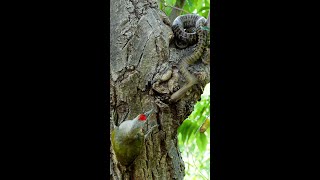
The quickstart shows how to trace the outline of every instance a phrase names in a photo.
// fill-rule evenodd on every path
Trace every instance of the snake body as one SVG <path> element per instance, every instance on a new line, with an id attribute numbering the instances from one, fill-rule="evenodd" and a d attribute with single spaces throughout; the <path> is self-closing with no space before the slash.
<path id="1" fill-rule="evenodd" d="M 188 46 L 189 45 L 195 44 L 197 41 L 197 31 L 196 33 L 197 28 L 206 23 L 206 19 L 198 15 L 194 14 L 185 14 L 187 15 L 182 15 L 177 17 L 173 22 L 172 25 L 172 29 L 176 38 L 180 41 L 178 43 L 176 40 L 176 45 L 180 48 L 184 48 Z"/>
<path id="2" fill-rule="evenodd" d="M 187 82 L 185 85 L 173 94 L 170 96 L 171 101 L 177 101 L 194 85 L 198 83 L 198 81 L 196 77 L 187 70 L 188 66 L 196 62 L 201 56 L 204 50 L 205 44 L 206 46 L 207 31 L 201 29 L 201 26 L 204 26 L 206 22 L 206 19 L 202 17 L 195 14 L 188 14 L 186 15 L 182 15 L 176 18 L 173 23 L 172 28 L 176 38 L 188 44 L 194 44 L 198 39 L 196 50 L 189 56 L 183 57 L 179 65 L 179 69 L 182 75 L 186 78 Z M 183 29 L 189 29 L 191 28 L 195 28 L 196 32 L 187 32 Z"/>

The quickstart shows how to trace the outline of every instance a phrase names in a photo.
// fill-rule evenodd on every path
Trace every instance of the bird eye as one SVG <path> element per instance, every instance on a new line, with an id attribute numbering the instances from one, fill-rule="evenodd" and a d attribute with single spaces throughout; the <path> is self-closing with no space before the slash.
<path id="1" fill-rule="evenodd" d="M 139 120 L 143 121 L 146 120 L 146 116 L 143 114 L 142 113 L 139 117 Z"/>

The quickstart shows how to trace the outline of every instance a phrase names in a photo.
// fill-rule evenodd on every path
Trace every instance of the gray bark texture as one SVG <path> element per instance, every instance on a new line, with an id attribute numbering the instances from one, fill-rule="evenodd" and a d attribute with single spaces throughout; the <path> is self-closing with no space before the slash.
<path id="1" fill-rule="evenodd" d="M 181 50 L 175 48 L 173 41 L 174 37 L 169 19 L 158 8 L 157 0 L 111 0 L 110 5 L 110 100 L 110 131 L 117 125 L 127 119 L 133 119 L 139 114 L 147 111 L 153 108 L 156 110 L 146 124 L 144 129 L 144 133 L 153 126 L 157 124 L 158 126 L 145 141 L 145 144 L 140 154 L 131 166 L 125 167 L 118 162 L 112 147 L 110 147 L 110 179 L 118 180 L 127 179 L 141 180 L 164 179 L 183 179 L 185 166 L 179 151 L 177 139 L 177 130 L 183 121 L 193 111 L 193 106 L 200 98 L 202 92 L 202 88 L 210 81 L 210 67 L 204 63 L 206 58 L 205 56 L 197 63 L 189 67 L 189 71 L 194 74 L 199 79 L 199 83 L 190 89 L 182 99 L 175 103 L 169 103 L 169 99 L 171 94 L 180 88 L 186 83 L 184 78 L 179 72 L 178 68 L 179 61 L 184 56 L 190 55 L 195 47 L 194 46 Z M 154 82 L 161 78 L 162 80 L 157 86 L 153 86 Z"/>

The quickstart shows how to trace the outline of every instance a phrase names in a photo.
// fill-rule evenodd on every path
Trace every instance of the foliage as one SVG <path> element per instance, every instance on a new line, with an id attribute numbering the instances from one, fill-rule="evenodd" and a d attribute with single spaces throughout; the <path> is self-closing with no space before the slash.
<path id="1" fill-rule="evenodd" d="M 186 1 L 185 4 L 182 9 L 186 11 L 187 12 L 182 12 L 182 14 L 193 13 L 195 13 L 199 15 L 207 18 L 208 17 L 208 13 L 210 9 L 210 0 L 184 0 Z M 168 17 L 171 14 L 172 8 L 173 7 L 175 6 L 176 0 L 160 0 L 160 9 L 166 13 Z"/>
<path id="2" fill-rule="evenodd" d="M 192 179 L 201 177 L 204 179 L 209 179 L 210 173 L 210 84 L 211 83 L 207 84 L 203 93 L 201 96 L 201 100 L 196 103 L 194 107 L 194 111 L 190 115 L 181 125 L 178 130 L 178 137 L 179 147 L 182 153 L 183 159 L 186 165 L 186 175 L 185 179 Z M 202 133 L 200 132 L 200 128 L 205 122 L 209 122 L 207 129 Z"/>
<path id="3" fill-rule="evenodd" d="M 178 132 L 183 132 L 182 135 L 182 139 L 181 139 L 183 143 L 187 143 L 193 140 L 194 138 L 203 140 L 202 142 L 198 141 L 197 144 L 202 153 L 203 152 L 204 152 L 206 148 L 207 142 L 206 137 L 204 133 L 200 133 L 200 128 L 205 121 L 211 117 L 209 117 L 210 113 L 210 95 L 204 94 L 201 95 L 201 100 L 197 102 L 194 106 L 194 110 L 179 128 Z M 206 87 L 208 90 L 208 86 L 210 86 L 210 82 Z M 209 128 L 206 130 L 210 131 Z"/>

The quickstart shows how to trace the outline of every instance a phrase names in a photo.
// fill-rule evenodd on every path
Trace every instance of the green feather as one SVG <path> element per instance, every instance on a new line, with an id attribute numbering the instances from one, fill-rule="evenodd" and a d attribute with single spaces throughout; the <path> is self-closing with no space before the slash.
<path id="1" fill-rule="evenodd" d="M 118 136 L 119 128 L 117 127 L 112 131 L 111 136 L 111 140 L 112 146 L 115 152 L 117 159 L 122 165 L 127 166 L 131 164 L 137 157 L 141 152 L 142 147 L 144 142 L 144 136 L 142 132 L 137 134 L 135 137 L 128 137 L 124 138 Z"/>

